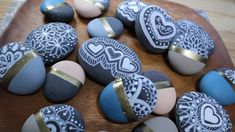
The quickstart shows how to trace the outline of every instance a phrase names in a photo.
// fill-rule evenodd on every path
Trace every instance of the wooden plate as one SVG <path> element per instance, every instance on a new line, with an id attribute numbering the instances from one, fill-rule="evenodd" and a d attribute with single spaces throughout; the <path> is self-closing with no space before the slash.
<path id="1" fill-rule="evenodd" d="M 197 83 L 200 77 L 207 72 L 215 68 L 226 66 L 233 67 L 232 63 L 221 39 L 216 30 L 204 19 L 191 9 L 182 5 L 162 0 L 147 0 L 145 1 L 159 6 L 165 9 L 176 19 L 184 18 L 192 20 L 196 22 L 200 25 L 214 38 L 216 45 L 215 52 L 209 60 L 208 64 L 203 71 L 193 76 L 183 76 L 178 74 L 171 69 L 167 61 L 167 58 L 162 55 L 148 54 L 143 48 L 132 31 L 125 30 L 124 34 L 118 39 L 125 43 L 139 55 L 143 65 L 143 70 L 154 69 L 159 70 L 165 73 L 170 77 L 176 88 L 178 97 L 179 96 L 188 91 L 193 91 L 198 89 Z M 0 130 L 6 132 L 16 132 L 20 131 L 22 125 L 27 118 L 33 113 L 37 112 L 41 107 L 52 104 L 43 97 L 42 90 L 32 95 L 24 96 L 20 96 L 9 93 L 6 89 L 0 88 Z M 88 78 L 87 77 L 85 85 L 81 89 L 77 96 L 65 103 L 73 106 L 79 110 L 83 115 L 85 120 L 86 130 L 92 132 L 103 130 L 115 132 L 117 131 L 130 132 L 138 122 L 127 124 L 115 124 L 104 119 L 97 105 L 97 99 L 99 94 L 103 87 L 103 86 L 97 84 Z M 1 46 L 8 42 L 19 41 L 23 41 L 28 33 L 35 28 L 45 23 L 42 15 L 40 12 L 39 8 L 41 1 L 35 0 L 28 0 L 21 8 L 8 28 L 0 39 Z M 75 56 L 79 47 L 84 41 L 88 39 L 88 35 L 86 31 L 86 25 L 90 20 L 83 19 L 75 15 L 75 20 L 71 23 L 77 30 L 79 34 L 79 45 L 73 53 L 73 54 L 66 59 L 72 60 L 76 60 Z M 114 16 L 117 5 L 122 1 L 120 0 L 111 0 L 111 6 L 108 11 L 102 16 Z M 233 123 L 235 126 L 235 105 L 225 107 Z M 68 1 L 72 6 L 72 0 Z"/>

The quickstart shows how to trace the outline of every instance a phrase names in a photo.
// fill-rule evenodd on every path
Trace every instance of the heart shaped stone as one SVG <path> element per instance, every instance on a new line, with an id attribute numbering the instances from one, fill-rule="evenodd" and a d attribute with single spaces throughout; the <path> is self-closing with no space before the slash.
<path id="1" fill-rule="evenodd" d="M 136 33 L 137 36 L 144 47 L 149 51 L 155 53 L 161 53 L 167 50 L 173 39 L 176 34 L 176 29 L 175 25 L 171 16 L 167 14 L 167 12 L 161 8 L 157 6 L 150 5 L 143 8 L 143 9 L 139 14 L 138 18 L 137 18 L 135 27 Z"/>

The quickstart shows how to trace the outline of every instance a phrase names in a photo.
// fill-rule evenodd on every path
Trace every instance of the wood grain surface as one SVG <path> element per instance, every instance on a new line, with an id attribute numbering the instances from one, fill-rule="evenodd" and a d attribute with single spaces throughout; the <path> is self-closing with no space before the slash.
<path id="1" fill-rule="evenodd" d="M 221 39 L 216 30 L 204 19 L 191 9 L 175 3 L 162 0 L 145 0 L 150 3 L 158 5 L 165 9 L 176 19 L 186 18 L 195 21 L 205 29 L 212 36 L 215 41 L 216 45 L 215 53 L 211 56 L 205 69 L 199 73 L 193 76 L 183 76 L 178 74 L 171 69 L 167 61 L 167 55 L 160 55 L 150 54 L 145 51 L 139 42 L 135 37 L 134 32 L 130 30 L 125 30 L 123 35 L 118 40 L 123 42 L 137 53 L 143 64 L 143 70 L 153 69 L 162 71 L 168 75 L 171 79 L 176 88 L 177 94 L 179 96 L 186 92 L 198 90 L 197 83 L 201 76 L 210 70 L 215 68 L 224 66 L 233 67 L 233 65 Z M 52 104 L 43 97 L 42 89 L 33 95 L 23 96 L 15 95 L 2 88 L 0 90 L 0 130 L 6 132 L 18 132 L 26 119 L 33 113 L 37 112 L 41 107 Z M 129 124 L 117 124 L 110 122 L 103 118 L 102 114 L 99 109 L 97 102 L 97 98 L 103 87 L 91 80 L 87 76 L 85 84 L 81 89 L 76 97 L 65 103 L 74 106 L 84 115 L 86 131 L 90 132 L 94 132 L 103 130 L 113 132 L 130 132 L 138 122 L 134 122 Z M 28 0 L 22 7 L 16 15 L 9 27 L 0 39 L 0 44 L 3 45 L 9 42 L 19 41 L 23 41 L 28 33 L 35 28 L 45 23 L 44 19 L 39 10 L 40 1 L 32 0 Z M 88 39 L 88 35 L 86 31 L 86 25 L 90 20 L 83 19 L 75 15 L 75 19 L 70 25 L 74 26 L 79 34 L 79 43 L 75 51 L 66 59 L 76 61 L 76 54 L 79 47 L 84 41 Z M 111 1 L 111 8 L 102 16 L 114 16 L 116 7 L 122 0 Z M 235 125 L 235 105 L 230 105 L 225 108 L 230 116 L 233 125 Z M 72 5 L 71 1 L 68 2 Z M 234 126 L 233 131 L 235 131 Z"/>

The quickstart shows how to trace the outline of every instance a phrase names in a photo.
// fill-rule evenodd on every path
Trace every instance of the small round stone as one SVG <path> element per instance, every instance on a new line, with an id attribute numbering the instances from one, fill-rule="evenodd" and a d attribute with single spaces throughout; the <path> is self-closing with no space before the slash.
<path id="1" fill-rule="evenodd" d="M 143 8 L 139 14 L 135 22 L 135 30 L 137 38 L 139 39 L 141 43 L 147 50 L 148 51 L 152 53 L 162 53 L 167 51 L 169 46 L 174 38 L 176 34 L 176 28 L 173 20 L 171 16 L 163 9 L 157 6 L 153 5 L 148 5 Z"/>
<path id="2" fill-rule="evenodd" d="M 207 64 L 205 64 L 210 55 L 213 53 L 215 46 L 213 39 L 209 36 L 209 34 L 205 32 L 202 28 L 193 22 L 189 20 L 186 20 L 182 19 L 184 20 L 179 20 L 176 22 L 177 30 L 177 35 L 176 35 L 168 52 L 168 55 L 169 61 L 173 68 L 178 72 L 185 75 L 192 75 L 197 73 L 202 70 L 205 66 Z"/>
<path id="3" fill-rule="evenodd" d="M 63 0 L 43 0 L 40 7 L 41 11 L 41 12 L 49 22 L 61 22 L 68 23 L 72 21 L 74 17 L 74 12 L 72 7 L 67 3 Z"/>
<path id="4" fill-rule="evenodd" d="M 3 46 L 0 50 L 0 81 L 3 86 L 7 88 L 7 90 L 13 93 L 22 95 L 34 93 L 35 92 L 40 88 L 44 81 L 46 72 L 45 69 L 42 59 L 39 55 L 29 47 L 23 43 L 15 42 L 13 43 L 9 43 Z"/>
<path id="5" fill-rule="evenodd" d="M 53 102 L 63 102 L 68 100 L 74 97 L 78 92 L 80 88 L 84 85 L 85 79 L 85 74 L 81 66 L 78 64 L 72 61 L 60 61 L 52 66 L 50 71 L 47 74 L 47 76 L 44 85 L 44 94 L 46 98 Z"/>
<path id="6" fill-rule="evenodd" d="M 157 88 L 157 92 L 158 102 L 155 107 L 153 113 L 158 114 L 160 115 L 169 113 L 173 108 L 175 106 L 176 98 L 176 92 L 175 88 L 169 78 L 163 73 L 159 71 L 153 70 L 148 70 L 143 73 L 143 77 L 144 76 L 148 78 L 154 83 L 156 88 Z"/>
<path id="7" fill-rule="evenodd" d="M 124 27 L 121 21 L 113 17 L 104 17 L 100 18 L 97 18 L 89 22 L 87 26 L 87 30 L 90 37 L 97 37 L 112 38 L 116 38 L 120 36 L 123 32 Z"/>
<path id="8" fill-rule="evenodd" d="M 79 63 L 82 66 L 86 73 L 96 81 L 104 85 L 106 85 L 117 78 L 127 76 L 134 73 L 140 73 L 141 71 L 141 63 L 137 55 L 129 48 L 124 44 L 112 39 L 104 38 L 93 38 L 84 42 L 81 46 L 77 55 Z"/>
<path id="9" fill-rule="evenodd" d="M 194 131 L 198 129 L 200 129 L 200 131 L 216 131 L 225 132 L 232 131 L 232 125 L 228 114 L 227 113 L 219 103 L 212 98 L 203 93 L 195 92 L 188 92 L 190 93 L 186 93 L 180 97 L 179 98 L 176 104 L 176 121 L 181 132 L 182 131 Z M 194 103 L 195 107 L 191 107 Z M 198 103 L 197 100 L 201 100 Z"/>
<path id="10" fill-rule="evenodd" d="M 235 83 L 235 69 L 226 67 L 222 68 L 221 68 L 214 70 L 213 70 L 204 75 L 200 81 L 199 85 L 201 92 L 202 92 L 213 98 L 221 104 L 224 105 L 230 105 L 235 103 L 235 87 L 234 89 Z"/>
<path id="11" fill-rule="evenodd" d="M 61 104 L 56 104 L 58 105 L 53 105 L 45 107 L 39 110 L 39 112 L 35 114 L 32 114 L 25 122 L 22 127 L 21 132 L 41 132 L 41 129 L 43 128 L 40 128 L 42 125 L 48 127 L 46 128 L 48 131 L 55 132 L 75 132 L 73 131 L 79 132 L 83 132 L 85 131 L 85 127 L 83 118 L 79 111 L 78 111 L 73 107 L 69 105 Z M 40 120 L 44 121 L 42 122 L 38 121 Z"/>
<path id="12" fill-rule="evenodd" d="M 42 57 L 45 64 L 52 64 L 57 62 L 63 59 L 69 55 L 73 50 L 76 46 L 78 41 L 78 36 L 76 30 L 71 26 L 67 24 L 63 23 L 59 23 L 55 22 L 56 23 L 51 23 L 43 25 L 35 29 L 27 35 L 27 37 L 25 41 L 27 45 L 28 45 L 38 52 L 38 54 Z"/>
<path id="13" fill-rule="evenodd" d="M 138 1 L 140 0 L 127 0 L 129 1 L 125 1 L 119 4 L 117 8 L 116 13 L 117 18 L 123 22 L 125 26 L 129 27 L 134 28 L 135 22 L 136 19 L 139 13 L 146 5 L 147 4 L 143 4 L 145 3 Z"/>
<path id="14" fill-rule="evenodd" d="M 165 132 L 178 132 L 178 130 L 174 122 L 168 118 L 164 117 L 153 117 L 155 118 L 151 118 L 136 126 L 132 132 L 147 132 L 146 129 L 146 127 L 149 131 L 149 129 L 153 132 L 160 132 L 158 131 Z"/>
<path id="15" fill-rule="evenodd" d="M 157 92 L 154 84 L 147 78 L 141 75 L 137 74 L 131 74 L 131 75 L 117 79 L 116 80 L 111 82 L 104 88 L 99 97 L 99 105 L 105 117 L 109 120 L 113 122 L 122 123 L 127 123 L 129 122 L 138 120 L 143 118 L 149 115 L 153 110 L 156 104 L 157 100 Z M 117 82 L 119 79 L 119 82 L 121 78 L 122 87 Z M 123 101 L 120 100 L 125 100 L 129 103 L 122 102 L 124 103 L 119 103 Z M 131 111 L 132 115 L 130 113 L 126 113 L 127 110 Z M 122 93 L 118 92 L 118 91 L 117 89 L 124 92 Z M 134 84 L 134 82 L 138 82 L 138 85 Z M 130 119 L 130 116 L 132 116 L 132 119 Z"/>
<path id="16" fill-rule="evenodd" d="M 93 18 L 98 16 L 105 12 L 109 7 L 110 3 L 110 0 L 74 0 L 74 6 L 80 16 L 86 18 Z"/>

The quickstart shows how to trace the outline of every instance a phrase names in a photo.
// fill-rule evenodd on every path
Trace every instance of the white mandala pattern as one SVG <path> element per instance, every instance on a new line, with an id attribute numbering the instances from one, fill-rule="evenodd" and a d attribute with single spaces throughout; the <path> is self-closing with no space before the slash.
<path id="1" fill-rule="evenodd" d="M 72 52 L 76 45 L 78 40 L 78 37 L 75 29 L 69 25 L 64 23 L 50 23 L 41 26 L 34 30 L 27 36 L 26 41 L 25 41 L 27 45 L 31 46 L 34 50 L 38 52 L 41 57 L 46 64 L 54 63 L 62 59 Z"/>
<path id="2" fill-rule="evenodd" d="M 59 105 L 52 105 L 41 109 L 40 112 L 44 121 L 51 132 L 83 132 L 85 131 L 84 126 L 84 122 L 82 117 L 78 111 L 71 106 L 67 105 L 57 104 Z"/>
<path id="3" fill-rule="evenodd" d="M 0 80 L 1 80 L 10 68 L 17 62 L 27 53 L 32 49 L 20 43 L 18 43 L 14 42 L 16 43 L 11 43 L 7 44 L 0 49 Z"/>
<path id="4" fill-rule="evenodd" d="M 227 68 L 223 71 L 224 73 L 231 82 L 235 85 L 235 70 L 228 68 Z"/>
<path id="5" fill-rule="evenodd" d="M 157 100 L 157 91 L 155 86 L 150 80 L 145 77 L 141 75 L 135 74 L 131 74 L 131 75 L 127 77 L 123 77 L 122 79 L 126 94 L 133 110 L 137 118 L 140 119 L 145 117 L 151 113 L 156 104 Z"/>
<path id="6" fill-rule="evenodd" d="M 95 66 L 99 64 L 101 65 L 103 69 L 107 70 L 111 70 L 111 72 L 112 76 L 116 78 L 120 77 L 127 76 L 132 73 L 139 73 L 141 70 L 141 64 L 139 59 L 137 55 L 125 45 L 118 42 L 114 40 L 105 38 L 93 38 L 91 39 L 90 39 L 85 42 L 84 43 L 79 50 L 79 55 L 82 59 L 84 61 L 90 65 L 91 66 Z"/>
<path id="7" fill-rule="evenodd" d="M 135 21 L 138 14 L 146 5 L 143 3 L 139 1 L 134 0 L 128 1 L 130 0 L 126 1 L 125 1 L 120 4 L 119 5 L 117 9 L 117 13 L 121 14 L 123 18 L 124 17 L 126 18 L 130 21 Z"/>
<path id="8" fill-rule="evenodd" d="M 197 92 L 190 92 L 185 94 L 179 98 L 176 104 L 176 117 L 177 123 L 179 127 L 182 132 L 204 132 L 208 131 L 221 132 L 231 132 L 232 130 L 232 125 L 228 115 L 221 105 L 212 98 L 207 96 L 206 94 Z"/>
<path id="9" fill-rule="evenodd" d="M 213 53 L 215 46 L 213 39 L 209 35 L 208 33 L 203 30 L 200 26 L 189 20 L 184 20 L 178 20 L 175 24 L 177 28 L 177 34 L 172 44 L 181 48 L 193 51 L 194 52 L 205 58 L 207 58 Z"/>

